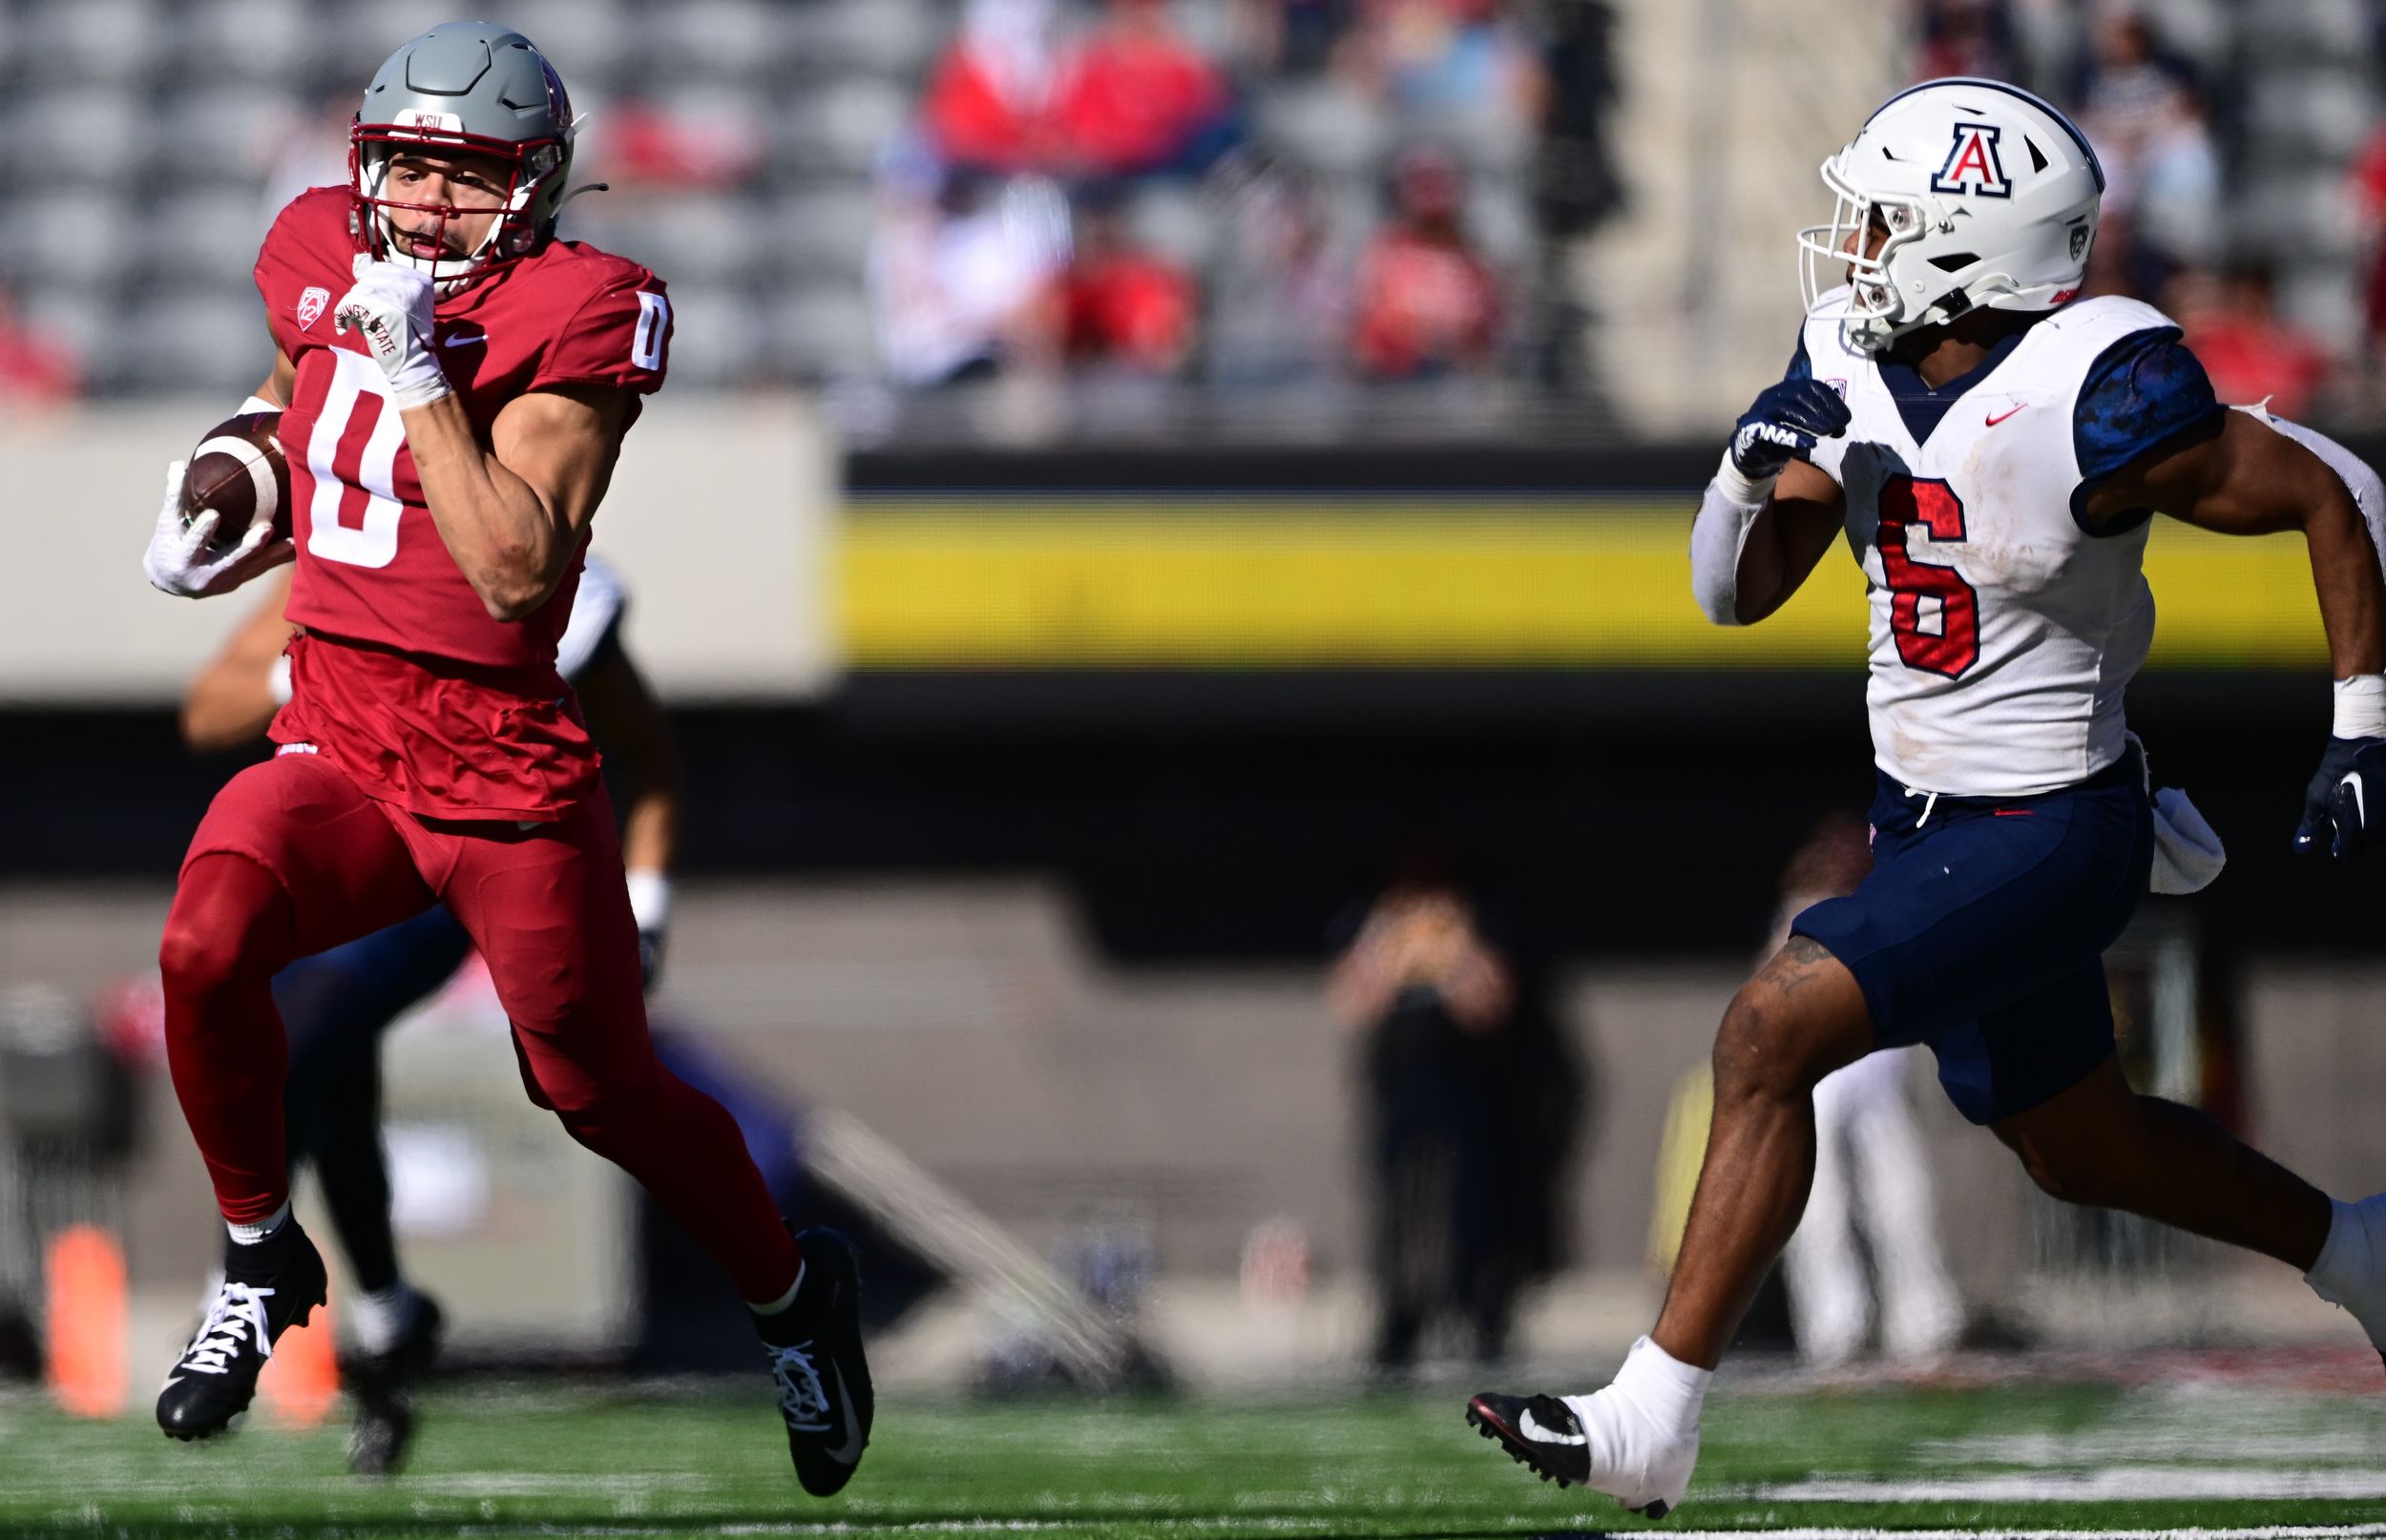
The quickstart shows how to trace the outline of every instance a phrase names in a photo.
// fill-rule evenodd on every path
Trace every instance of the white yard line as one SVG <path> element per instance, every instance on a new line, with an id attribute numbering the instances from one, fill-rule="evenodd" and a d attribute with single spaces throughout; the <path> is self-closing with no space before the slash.
<path id="1" fill-rule="evenodd" d="M 2067 1503 L 2170 1500 L 2386 1499 L 2386 1471 L 2348 1469 L 2262 1470 L 2178 1467 L 2128 1467 L 2084 1471 L 2040 1470 L 1930 1479 L 1817 1478 L 1784 1484 L 1717 1488 L 1707 1494 L 1760 1501 L 1879 1503 L 1972 1501 Z"/>
<path id="2" fill-rule="evenodd" d="M 1742 1540 L 1758 1533 L 1779 1540 L 1979 1540 L 1990 1534 L 2000 1540 L 2386 1540 L 2386 1524 L 2154 1529 L 1883 1529 L 1850 1527 L 1813 1527 L 1706 1530 L 1667 1529 L 1646 1532 L 1665 1540 Z M 1315 1529 L 1331 1515 L 1304 1516 L 1150 1518 L 1076 1518 L 873 1523 L 867 1521 L 721 1525 L 707 1532 L 731 1536 L 828 1536 L 875 1533 L 954 1534 L 1067 1533 L 1133 1523 L 1147 1533 L 1267 1533 Z M 652 1531 L 633 1525 L 571 1527 L 572 1534 L 644 1534 Z M 460 1527 L 451 1532 L 464 1536 L 519 1534 L 534 1526 Z M 1595 1517 L 1564 1531 L 1587 1540 L 1603 1532 Z"/>

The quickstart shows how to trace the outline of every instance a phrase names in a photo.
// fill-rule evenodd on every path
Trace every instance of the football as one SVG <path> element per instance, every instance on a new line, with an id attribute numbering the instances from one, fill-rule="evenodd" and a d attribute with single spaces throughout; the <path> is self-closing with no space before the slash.
<path id="1" fill-rule="evenodd" d="M 280 412 L 253 412 L 238 415 L 208 430 L 191 453 L 184 479 L 180 510 L 186 522 L 210 510 L 218 513 L 218 525 L 209 545 L 219 551 L 238 542 L 258 517 L 270 520 L 277 536 L 287 537 L 292 532 L 289 470 L 278 435 Z"/>

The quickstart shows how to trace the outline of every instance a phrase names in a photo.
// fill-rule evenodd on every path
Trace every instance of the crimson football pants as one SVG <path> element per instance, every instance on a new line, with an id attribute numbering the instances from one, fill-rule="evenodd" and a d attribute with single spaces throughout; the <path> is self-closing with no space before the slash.
<path id="1" fill-rule="evenodd" d="M 282 1097 L 288 1050 L 269 981 L 291 961 L 356 939 L 444 901 L 481 951 L 511 1025 L 525 1087 L 578 1141 L 626 1169 L 721 1263 L 744 1300 L 765 1303 L 786 1293 L 797 1274 L 797 1251 L 730 1115 L 659 1063 L 647 1029 L 635 921 L 629 909 L 610 804 L 600 789 L 553 824 L 427 820 L 366 798 L 343 772 L 314 754 L 285 752 L 237 776 L 214 800 L 187 853 L 160 947 L 170 1073 L 227 1219 L 250 1223 L 271 1215 L 288 1196 Z"/>

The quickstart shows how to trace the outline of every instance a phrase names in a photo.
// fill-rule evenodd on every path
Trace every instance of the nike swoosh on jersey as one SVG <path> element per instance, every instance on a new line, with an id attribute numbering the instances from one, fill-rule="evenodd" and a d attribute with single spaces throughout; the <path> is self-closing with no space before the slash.
<path id="1" fill-rule="evenodd" d="M 846 1431 L 846 1442 L 838 1447 L 824 1451 L 830 1460 L 842 1465 L 853 1465 L 864 1451 L 864 1441 L 841 1368 L 832 1363 L 831 1367 L 837 1383 L 839 1403 L 842 1408 Z"/>
<path id="2" fill-rule="evenodd" d="M 2009 407 L 2005 412 L 1988 415 L 1985 420 L 1985 426 L 1993 427 L 2024 408 L 2027 403 Z"/>
<path id="3" fill-rule="evenodd" d="M 1584 1434 L 1564 1434 L 1547 1428 L 1539 1424 L 1529 1408 L 1520 1415 L 1517 1431 L 1525 1437 L 1539 1442 L 1577 1446 L 1585 1446 L 1588 1440 Z"/>
<path id="4" fill-rule="evenodd" d="M 488 341 L 485 331 L 451 335 L 442 340 L 440 345 L 447 347 L 452 347 L 480 344 L 484 343 Z"/>

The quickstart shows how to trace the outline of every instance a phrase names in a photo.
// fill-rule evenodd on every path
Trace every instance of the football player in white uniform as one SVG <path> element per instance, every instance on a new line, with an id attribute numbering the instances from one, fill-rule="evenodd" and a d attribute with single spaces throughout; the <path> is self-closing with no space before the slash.
<path id="1" fill-rule="evenodd" d="M 1872 606 L 1869 698 L 1877 770 L 1873 869 L 1853 894 L 1814 905 L 1727 1010 L 1714 1046 L 1714 1113 L 1705 1162 L 1663 1314 L 1605 1389 L 1580 1396 L 1476 1395 L 1468 1420 L 1542 1476 L 1590 1486 L 1653 1516 L 1681 1503 L 1696 1459 L 1701 1407 L 1713 1368 L 1801 1212 L 1816 1155 L 1812 1091 L 1822 1076 L 1880 1048 L 1926 1043 L 1956 1107 L 2011 1146 L 2041 1187 L 2069 1201 L 2124 1209 L 2284 1260 L 2386 1342 L 2386 1197 L 2338 1203 L 2188 1108 L 2134 1093 L 2119 1071 L 2100 959 L 2157 871 L 2207 880 L 2219 864 L 2192 815 L 2166 794 L 2158 817 L 2122 706 L 2155 623 L 2140 559 L 2154 511 L 2230 535 L 2299 530 L 2307 540 L 2336 684 L 2334 734 L 2307 793 L 2297 848 L 2349 854 L 2377 838 L 2366 789 L 2386 783 L 2386 588 L 2361 510 L 2330 465 L 2255 414 L 2223 409 L 2176 326 L 2153 308 L 2116 297 L 2075 301 L 2096 229 L 2103 175 L 2081 131 L 2043 101 L 1999 82 L 1949 78 L 1892 97 L 1822 169 L 1835 217 L 1799 235 L 1809 315 L 1789 371 L 1741 419 L 1693 527 L 1693 587 L 1715 622 L 1751 624 L 1775 612 L 1842 536 L 1866 572 Z"/>

